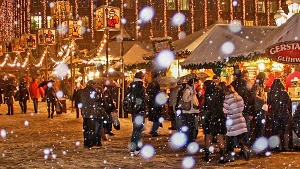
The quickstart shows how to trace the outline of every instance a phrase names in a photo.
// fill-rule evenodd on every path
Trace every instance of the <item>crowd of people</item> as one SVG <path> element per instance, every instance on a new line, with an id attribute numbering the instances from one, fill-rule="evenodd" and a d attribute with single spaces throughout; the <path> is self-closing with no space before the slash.
<path id="1" fill-rule="evenodd" d="M 214 76 L 212 80 L 206 80 L 195 78 L 188 79 L 170 90 L 168 104 L 168 108 L 171 118 L 171 126 L 169 129 L 186 134 L 186 145 L 196 140 L 201 125 L 205 136 L 204 155 L 204 160 L 209 162 L 214 151 L 211 147 L 214 143 L 218 143 L 219 153 L 219 162 L 222 163 L 234 160 L 234 154 L 235 148 L 240 148 L 245 159 L 249 161 L 250 155 L 251 145 L 259 138 L 263 136 L 268 138 L 272 136 L 277 136 L 281 143 L 272 148 L 278 151 L 289 151 L 291 148 L 291 100 L 283 85 L 279 79 L 275 79 L 270 88 L 266 88 L 265 84 L 267 77 L 265 73 L 261 72 L 258 74 L 254 82 L 250 81 L 248 75 L 247 71 L 236 70 L 234 74 L 235 79 L 230 85 L 225 82 L 221 82 L 219 76 Z M 112 113 L 116 111 L 116 107 L 111 92 L 108 87 L 97 85 L 94 80 L 89 80 L 84 88 L 78 84 L 74 89 L 72 99 L 76 112 L 76 118 L 83 117 L 84 148 L 100 148 L 102 140 L 106 139 L 105 134 L 113 135 L 112 130 Z M 130 152 L 132 156 L 139 154 L 141 147 L 140 143 L 146 118 L 153 122 L 152 130 L 149 134 L 153 137 L 159 136 L 158 130 L 162 123 L 161 119 L 163 116 L 162 110 L 166 103 L 159 100 L 157 96 L 163 93 L 158 82 L 160 75 L 159 73 L 154 73 L 153 81 L 146 86 L 144 82 L 145 76 L 143 72 L 137 72 L 132 83 L 129 84 L 122 102 L 124 111 L 130 114 L 132 118 L 133 128 L 130 144 Z M 13 80 L 8 79 L 1 82 L 1 88 L 0 93 L 4 95 L 4 100 L 1 96 L 0 102 L 8 105 L 8 115 L 13 115 L 14 111 L 13 107 L 14 99 L 19 101 L 22 113 L 27 113 L 27 102 L 31 97 L 34 107 L 34 113 L 38 113 L 38 99 L 41 97 L 46 97 L 48 118 L 53 118 L 57 99 L 55 86 L 51 83 L 55 81 L 49 81 L 44 85 L 39 84 L 35 77 L 30 84 L 29 89 L 26 86 L 26 80 L 22 79 L 17 88 Z M 17 89 L 17 93 L 13 92 Z"/>
<path id="2" fill-rule="evenodd" d="M 234 151 L 241 149 L 239 154 L 244 156 L 245 160 L 249 160 L 250 157 L 251 147 L 257 139 L 264 137 L 268 138 L 275 136 L 280 139 L 280 143 L 274 147 L 268 147 L 265 151 L 255 152 L 259 154 L 264 154 L 266 150 L 283 151 L 288 151 L 292 149 L 291 138 L 291 100 L 280 79 L 275 79 L 270 88 L 265 85 L 267 78 L 265 72 L 260 72 L 256 77 L 255 81 L 249 80 L 249 75 L 247 71 L 236 70 L 234 74 L 235 79 L 230 85 L 225 82 L 220 82 L 219 76 L 214 76 L 212 80 L 203 80 L 203 87 L 197 78 L 188 79 L 187 83 L 178 84 L 175 88 L 171 89 L 169 96 L 169 111 L 171 111 L 171 125 L 170 129 L 185 133 L 187 137 L 186 146 L 197 139 L 199 124 L 202 126 L 205 137 L 204 154 L 204 160 L 208 162 L 211 160 L 210 154 L 214 152 L 211 148 L 215 142 L 218 144 L 219 152 L 219 163 L 234 161 Z M 161 93 L 156 74 L 154 80 L 145 88 L 143 82 L 144 74 L 139 72 L 135 76 L 134 81 L 130 85 L 124 100 L 124 110 L 132 114 L 133 130 L 130 150 L 133 155 L 138 153 L 141 148 L 138 143 L 141 139 L 141 134 L 144 123 L 146 117 L 154 123 L 150 134 L 153 136 L 159 136 L 158 129 L 161 124 L 160 117 L 162 117 L 161 107 L 165 106 L 157 100 L 157 95 Z"/>

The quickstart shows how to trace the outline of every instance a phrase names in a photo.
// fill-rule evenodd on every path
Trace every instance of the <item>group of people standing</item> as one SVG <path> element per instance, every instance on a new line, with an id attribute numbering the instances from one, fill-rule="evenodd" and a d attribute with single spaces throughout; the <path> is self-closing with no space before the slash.
<path id="1" fill-rule="evenodd" d="M 261 137 L 268 137 L 275 136 L 280 139 L 280 143 L 274 147 L 267 147 L 268 150 L 272 149 L 283 151 L 288 151 L 291 147 L 291 127 L 290 123 L 291 117 L 291 100 L 279 78 L 275 80 L 269 89 L 265 85 L 267 78 L 265 72 L 260 72 L 256 77 L 254 82 L 250 81 L 248 72 L 244 71 L 236 70 L 234 74 L 235 79 L 230 85 L 225 82 L 220 82 L 220 78 L 216 76 L 211 80 L 205 80 L 202 87 L 197 78 L 191 78 L 187 82 L 179 85 L 170 91 L 169 104 L 169 108 L 173 113 L 173 119 L 171 128 L 186 134 L 187 138 L 186 146 L 197 139 L 199 124 L 202 125 L 205 136 L 204 160 L 208 162 L 211 160 L 210 154 L 214 152 L 213 144 L 216 140 L 219 148 L 219 162 L 222 163 L 234 160 L 234 154 L 235 148 L 239 148 L 245 159 L 249 160 L 250 156 L 251 146 L 255 141 Z M 161 92 L 155 75 L 153 80 L 146 89 L 143 84 L 144 74 L 141 72 L 137 72 L 133 81 L 129 86 L 124 101 L 124 109 L 132 114 L 133 130 L 130 150 L 133 155 L 139 153 L 140 148 L 139 143 L 146 115 L 154 123 L 150 133 L 153 137 L 158 135 L 157 130 L 161 123 L 159 119 L 162 116 L 161 109 L 163 105 L 159 103 L 156 96 Z M 256 153 L 265 153 L 263 151 Z"/>

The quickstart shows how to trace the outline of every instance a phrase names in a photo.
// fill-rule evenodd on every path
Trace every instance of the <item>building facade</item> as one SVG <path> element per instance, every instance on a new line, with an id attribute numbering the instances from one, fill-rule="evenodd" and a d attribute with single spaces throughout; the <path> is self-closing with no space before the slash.
<path id="1" fill-rule="evenodd" d="M 0 11 L 0 22 L 2 26 L 0 33 L 0 41 L 6 41 L 25 33 L 36 33 L 39 28 L 55 28 L 63 20 L 67 18 L 80 19 L 85 29 L 84 39 L 75 41 L 81 49 L 90 49 L 98 45 L 104 33 L 94 31 L 94 24 L 95 10 L 102 5 L 109 5 L 121 8 L 121 15 L 123 24 L 122 27 L 132 36 L 137 40 L 144 41 L 148 41 L 152 38 L 170 36 L 176 41 L 182 33 L 187 35 L 213 24 L 221 17 L 227 24 L 232 20 L 240 20 L 243 25 L 252 26 L 260 26 L 264 25 L 271 26 L 275 25 L 274 15 L 280 6 L 288 13 L 287 5 L 284 0 L 59 0 L 3 0 Z M 139 12 L 146 6 L 150 6 L 156 11 L 153 18 L 149 23 L 143 24 L 139 24 Z M 173 16 L 178 13 L 183 13 L 185 17 L 185 22 L 181 26 L 173 25 L 171 21 Z M 120 33 L 118 32 L 111 32 L 110 36 Z"/>

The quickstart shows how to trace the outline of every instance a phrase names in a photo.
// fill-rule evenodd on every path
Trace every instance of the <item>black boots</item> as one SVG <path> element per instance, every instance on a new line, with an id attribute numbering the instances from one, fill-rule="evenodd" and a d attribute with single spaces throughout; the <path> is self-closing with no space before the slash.
<path id="1" fill-rule="evenodd" d="M 209 162 L 210 161 L 209 154 L 210 154 L 208 149 L 204 149 L 203 152 L 204 150 L 204 155 L 205 155 L 203 159 L 205 162 Z"/>
<path id="2" fill-rule="evenodd" d="M 218 162 L 219 163 L 223 164 L 226 163 L 225 156 L 225 150 L 224 149 L 220 149 L 220 158 Z"/>

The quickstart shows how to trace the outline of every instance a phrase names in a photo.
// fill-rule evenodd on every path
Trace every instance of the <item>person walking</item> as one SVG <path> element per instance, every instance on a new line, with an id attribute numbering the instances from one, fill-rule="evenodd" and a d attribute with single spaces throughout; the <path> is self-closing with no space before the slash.
<path id="1" fill-rule="evenodd" d="M 159 119 L 162 115 L 162 106 L 164 105 L 159 104 L 156 100 L 156 96 L 161 92 L 160 90 L 160 86 L 157 80 L 160 74 L 156 73 L 154 75 L 154 80 L 149 84 L 147 88 L 147 92 L 149 99 L 149 112 L 148 119 L 153 122 L 153 125 L 150 133 L 152 137 L 154 137 L 158 136 L 158 128 L 159 128 L 161 124 L 159 121 Z"/>
<path id="2" fill-rule="evenodd" d="M 38 86 L 39 84 L 38 85 L 38 80 L 37 78 L 33 78 L 33 80 L 30 85 L 29 87 L 30 95 L 30 96 L 33 101 L 34 109 L 34 113 L 38 113 L 38 100 L 40 96 L 40 90 Z"/>
<path id="3" fill-rule="evenodd" d="M 124 106 L 123 106 L 126 110 L 127 112 L 131 113 L 133 126 L 133 131 L 132 131 L 130 147 L 130 152 L 131 156 L 138 155 L 141 148 L 139 142 L 141 141 L 141 137 L 142 131 L 144 125 L 144 121 L 147 101 L 146 100 L 146 92 L 143 83 L 145 77 L 143 72 L 140 71 L 135 74 L 134 79 L 134 80 L 130 85 L 127 90 L 127 92 L 123 101 Z"/>
<path id="4" fill-rule="evenodd" d="M 170 116 L 171 118 L 171 127 L 167 128 L 170 130 L 177 130 L 176 125 L 177 125 L 176 122 L 176 114 L 177 116 L 176 110 L 176 106 L 178 93 L 179 91 L 182 87 L 181 85 L 177 84 L 175 88 L 171 88 L 170 90 L 169 99 L 169 108 L 168 106 Z"/>
<path id="5" fill-rule="evenodd" d="M 5 115 L 13 115 L 14 113 L 14 90 L 16 90 L 16 87 L 12 84 L 14 83 L 14 79 L 13 78 L 9 78 L 11 79 L 6 80 L 5 84 L 4 93 L 4 102 L 7 104 L 8 108 L 8 113 Z"/>
<path id="6" fill-rule="evenodd" d="M 78 107 L 80 96 L 80 91 L 82 90 L 81 87 L 80 83 L 76 83 L 76 86 L 73 92 L 72 101 L 72 106 L 74 101 L 74 105 L 76 113 L 76 118 L 79 118 L 80 110 L 80 108 Z"/>
<path id="7" fill-rule="evenodd" d="M 267 102 L 269 108 L 268 111 L 266 119 L 266 136 L 268 137 L 275 136 L 279 138 L 280 140 L 280 144 L 276 146 L 275 150 L 284 151 L 289 151 L 292 147 L 292 143 L 291 145 L 292 140 L 291 136 L 292 136 L 291 122 L 292 118 L 292 103 L 290 98 L 288 94 L 285 90 L 285 88 L 280 80 L 281 79 L 276 79 L 273 82 L 272 86 L 271 84 L 271 91 L 268 93 L 268 97 Z"/>
<path id="8" fill-rule="evenodd" d="M 88 81 L 86 86 L 80 93 L 80 103 L 82 112 L 83 122 L 83 128 L 84 144 L 84 148 L 99 148 L 103 145 L 101 143 L 101 139 L 103 124 L 103 120 L 105 115 L 105 111 L 103 107 L 102 106 L 103 103 L 101 99 L 101 94 L 97 91 L 96 86 L 96 82 L 93 80 L 89 80 L 91 81 Z"/>
<path id="9" fill-rule="evenodd" d="M 211 152 L 210 153 L 209 149 L 212 145 L 213 138 L 216 137 L 220 150 L 220 154 L 219 163 L 224 163 L 225 161 L 225 143 L 226 125 L 225 127 L 226 118 L 223 112 L 222 108 L 225 95 L 224 93 L 225 87 L 225 82 L 220 82 L 218 86 L 214 81 L 210 80 L 208 80 L 204 82 L 204 86 L 205 90 L 203 107 L 201 112 L 203 113 L 203 129 L 205 136 L 205 147 L 204 152 L 205 154 L 204 161 L 209 162 L 210 160 L 209 155 Z"/>
<path id="10" fill-rule="evenodd" d="M 189 80 L 185 89 L 184 90 L 182 98 L 182 103 L 178 103 L 180 104 L 179 106 L 182 110 L 182 125 L 187 127 L 188 128 L 186 132 L 185 131 L 187 138 L 187 145 L 192 142 L 196 139 L 198 133 L 198 129 L 199 115 L 199 103 L 196 94 L 196 89 L 199 84 L 199 80 L 197 78 L 193 78 Z M 185 107 L 184 105 L 189 105 Z"/>
<path id="11" fill-rule="evenodd" d="M 264 92 L 266 76 L 265 73 L 261 72 L 257 75 L 255 83 L 252 88 L 251 90 L 255 100 L 254 105 L 255 109 L 254 118 L 253 129 L 253 141 L 264 135 L 265 127 L 266 110 L 263 109 L 263 106 L 266 102 L 267 101 L 265 91 Z"/>
<path id="12" fill-rule="evenodd" d="M 116 110 L 116 107 L 114 103 L 110 88 L 106 87 L 104 87 L 103 97 L 105 110 L 107 114 L 106 119 L 105 118 L 106 123 L 104 123 L 104 133 L 111 136 L 114 136 L 114 133 L 112 131 L 112 112 Z"/>
<path id="13" fill-rule="evenodd" d="M 233 86 L 229 85 L 228 85 L 225 90 L 225 94 L 226 94 L 223 106 L 223 111 L 227 118 L 226 125 L 227 131 L 226 135 L 228 140 L 227 146 L 227 150 L 230 157 L 229 156 L 229 161 L 234 161 L 234 158 L 232 154 L 236 145 L 234 144 L 235 137 L 238 141 L 238 143 L 244 153 L 245 159 L 249 160 L 250 156 L 250 152 L 248 146 L 246 138 L 244 135 L 247 131 L 247 127 L 245 119 L 242 113 L 244 109 L 244 102 L 241 96 L 234 90 Z"/>
<path id="14" fill-rule="evenodd" d="M 45 90 L 45 95 L 47 99 L 47 104 L 48 118 L 53 118 L 54 114 L 55 107 L 57 98 L 56 95 L 56 93 L 55 88 L 53 83 L 55 82 L 53 81 L 49 81 L 47 85 L 46 92 Z M 50 113 L 51 110 L 51 115 Z"/>
<path id="15" fill-rule="evenodd" d="M 23 80 L 20 84 L 18 88 L 19 95 L 18 96 L 19 104 L 21 108 L 22 113 L 26 113 L 27 111 L 27 100 L 29 100 L 29 92 L 26 86 L 26 81 Z"/>

